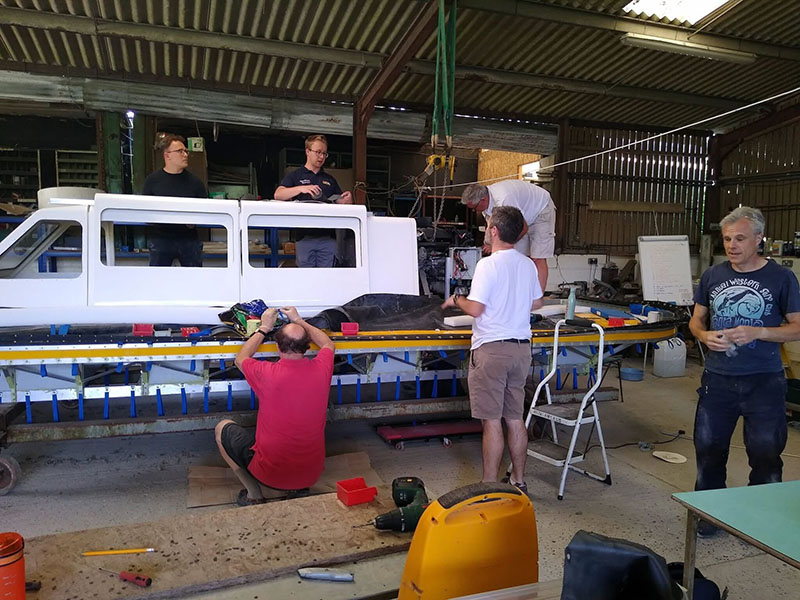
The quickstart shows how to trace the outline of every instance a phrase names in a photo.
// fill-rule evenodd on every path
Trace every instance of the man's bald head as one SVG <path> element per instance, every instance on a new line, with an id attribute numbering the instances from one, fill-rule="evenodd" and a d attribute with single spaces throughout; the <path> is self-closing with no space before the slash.
<path id="1" fill-rule="evenodd" d="M 278 330 L 274 337 L 280 352 L 286 354 L 298 354 L 303 355 L 308 349 L 310 344 L 308 335 L 303 327 L 295 323 L 288 323 Z"/>

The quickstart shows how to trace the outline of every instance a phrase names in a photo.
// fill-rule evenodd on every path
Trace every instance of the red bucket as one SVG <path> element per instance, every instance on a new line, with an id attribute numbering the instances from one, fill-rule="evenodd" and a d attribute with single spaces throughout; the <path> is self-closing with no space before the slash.
<path id="1" fill-rule="evenodd" d="M 20 534 L 12 532 L 0 533 L 0 600 L 25 600 L 25 572 L 23 551 L 25 542 Z"/>

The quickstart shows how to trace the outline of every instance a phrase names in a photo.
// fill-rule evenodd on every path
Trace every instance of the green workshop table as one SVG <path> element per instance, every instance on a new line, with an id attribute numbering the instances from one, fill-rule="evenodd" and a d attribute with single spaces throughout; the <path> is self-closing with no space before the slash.
<path id="1" fill-rule="evenodd" d="M 680 493 L 676 493 L 671 496 L 688 509 L 683 584 L 688 590 L 688 599 L 692 600 L 693 592 L 697 526 L 699 519 L 709 521 L 720 528 L 795 567 L 800 569 L 800 485 L 800 481 L 788 482 L 742 487 Z"/>

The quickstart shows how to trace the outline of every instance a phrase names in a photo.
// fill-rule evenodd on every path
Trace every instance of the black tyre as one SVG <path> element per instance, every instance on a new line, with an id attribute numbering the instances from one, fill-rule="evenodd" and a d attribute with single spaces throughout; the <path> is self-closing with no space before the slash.
<path id="1" fill-rule="evenodd" d="M 0 456 L 0 496 L 5 495 L 13 489 L 21 478 L 21 468 L 17 460 L 10 456 Z"/>

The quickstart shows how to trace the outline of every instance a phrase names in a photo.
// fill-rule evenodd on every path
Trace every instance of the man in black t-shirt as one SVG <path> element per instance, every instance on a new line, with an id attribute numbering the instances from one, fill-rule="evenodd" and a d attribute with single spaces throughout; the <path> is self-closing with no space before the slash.
<path id="1" fill-rule="evenodd" d="M 159 138 L 155 148 L 163 152 L 164 164 L 163 169 L 151 173 L 144 182 L 143 195 L 194 198 L 207 198 L 208 194 L 202 181 L 186 169 L 188 165 L 188 154 L 183 137 L 172 134 L 166 134 Z M 202 267 L 202 245 L 194 225 L 170 225 L 164 224 L 150 229 L 148 245 L 150 258 L 150 266 L 171 266 L 176 258 L 182 267 Z"/>
<path id="2" fill-rule="evenodd" d="M 305 165 L 286 175 L 274 193 L 275 200 L 284 201 L 312 201 L 345 204 L 352 204 L 352 194 L 348 191 L 342 192 L 336 179 L 324 171 L 323 165 L 328 155 L 326 138 L 322 135 L 312 135 L 305 140 L 306 161 Z M 335 231 L 324 229 L 307 229 L 296 242 L 297 267 L 333 267 L 336 251 Z"/>

